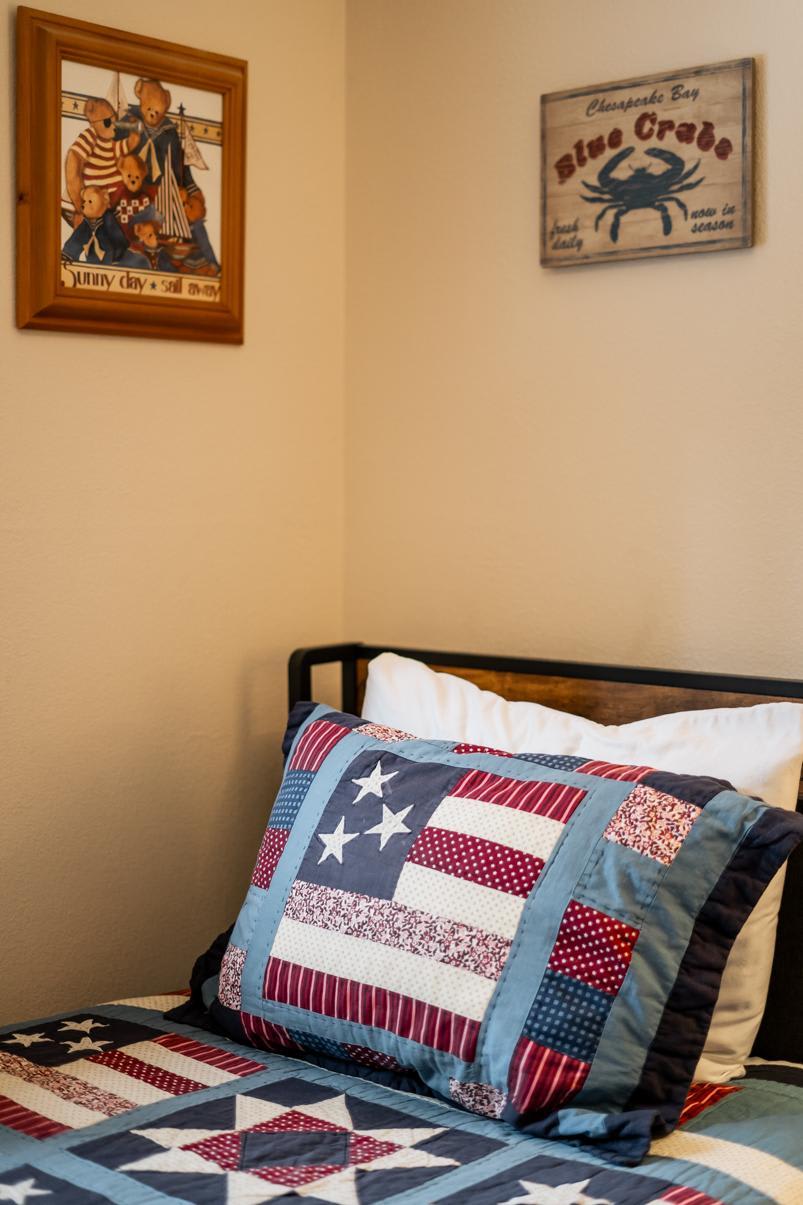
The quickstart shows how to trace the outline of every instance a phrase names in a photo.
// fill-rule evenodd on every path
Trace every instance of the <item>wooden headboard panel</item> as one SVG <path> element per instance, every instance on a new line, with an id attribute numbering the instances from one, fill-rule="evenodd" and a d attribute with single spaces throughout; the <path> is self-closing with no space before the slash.
<path id="1" fill-rule="evenodd" d="M 315 665 L 337 662 L 342 666 L 342 710 L 358 714 L 362 704 L 368 663 L 384 650 L 421 660 L 432 668 L 455 674 L 513 701 L 535 702 L 606 724 L 627 723 L 665 713 L 719 707 L 747 706 L 774 701 L 803 702 L 803 681 L 627 667 L 402 648 L 351 643 L 296 650 L 289 661 L 289 704 L 313 697 L 312 670 Z M 790 859 L 784 892 L 769 998 L 753 1053 L 766 1058 L 803 1062 L 803 1015 L 799 1006 L 803 990 L 803 845 Z M 803 812 L 803 782 L 799 788 L 798 810 Z"/>
<path id="2" fill-rule="evenodd" d="M 342 708 L 355 714 L 361 709 L 369 661 L 385 650 L 420 660 L 436 670 L 451 673 L 513 701 L 534 702 L 605 724 L 624 724 L 666 713 L 721 707 L 749 706 L 764 702 L 790 701 L 803 704 L 803 681 L 620 666 L 433 651 L 353 643 L 296 650 L 289 659 L 289 703 L 312 697 L 312 668 L 318 664 L 337 662 L 342 666 Z M 799 790 L 799 810 L 803 811 L 803 778 Z"/>

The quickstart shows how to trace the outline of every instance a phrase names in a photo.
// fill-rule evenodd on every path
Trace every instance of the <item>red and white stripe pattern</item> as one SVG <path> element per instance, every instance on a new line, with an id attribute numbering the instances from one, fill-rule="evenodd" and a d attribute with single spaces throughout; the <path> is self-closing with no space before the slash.
<path id="1" fill-rule="evenodd" d="M 337 744 L 350 733 L 351 729 L 322 718 L 310 724 L 301 737 L 288 764 L 288 770 L 302 770 L 314 773 L 318 771 L 326 757 Z"/>
<path id="2" fill-rule="evenodd" d="M 267 999 L 346 1021 L 387 1030 L 468 1061 L 473 1060 L 481 1021 L 395 991 L 345 978 L 332 973 L 316 970 L 272 956 L 266 967 L 264 994 Z"/>
<path id="3" fill-rule="evenodd" d="M 559 1108 L 579 1091 L 590 1070 L 590 1064 L 532 1042 L 522 1036 L 518 1043 L 511 1063 L 508 1080 L 510 1098 L 519 1114 L 527 1114 L 531 1120 L 535 1115 L 546 1114 Z"/>
<path id="4" fill-rule="evenodd" d="M 55 1134 L 67 1131 L 70 1127 L 34 1111 L 5 1096 L 0 1095 L 0 1126 L 5 1126 L 38 1139 L 45 1139 Z"/>
<path id="5" fill-rule="evenodd" d="M 716 1084 L 700 1081 L 692 1083 L 687 1096 L 677 1124 L 681 1126 L 687 1123 L 727 1096 L 742 1090 L 739 1085 Z"/>
<path id="6" fill-rule="evenodd" d="M 113 139 L 102 139 L 93 128 L 88 128 L 82 132 L 70 147 L 82 160 L 82 181 L 85 186 L 94 185 L 110 191 L 123 182 L 120 170 L 120 154 L 123 144 Z"/>
<path id="7" fill-rule="evenodd" d="M 648 774 L 653 773 L 653 768 L 645 766 L 629 766 L 610 763 L 603 761 L 591 760 L 577 767 L 576 772 L 614 780 L 639 782 Z"/>
<path id="8" fill-rule="evenodd" d="M 286 1028 L 280 1025 L 269 1022 L 256 1015 L 241 1011 L 240 1016 L 244 1028 L 251 1043 L 257 1048 L 270 1051 L 280 1050 L 285 1051 L 300 1052 L 304 1049 L 290 1035 Z"/>
<path id="9" fill-rule="evenodd" d="M 719 1198 L 714 1198 L 698 1190 L 684 1186 L 677 1186 L 663 1192 L 658 1201 L 667 1205 L 724 1205 Z"/>
<path id="10" fill-rule="evenodd" d="M 564 823 L 569 819 L 587 794 L 583 789 L 559 783 L 520 780 L 501 776 L 478 770 L 470 770 L 449 793 L 454 798 L 466 798 L 533 813 Z"/>
<path id="11" fill-rule="evenodd" d="M 42 1139 L 66 1130 L 81 1129 L 145 1105 L 194 1092 L 265 1070 L 262 1064 L 177 1034 L 165 1034 L 155 1039 L 138 1042 L 54 1067 L 37 1065 L 20 1056 L 0 1052 L 0 1124 Z"/>
<path id="12" fill-rule="evenodd" d="M 565 829 L 565 825 L 586 796 L 585 790 L 560 783 L 524 781 L 478 770 L 468 771 L 436 808 L 409 851 L 394 893 L 393 900 L 468 924 L 481 915 L 484 929 L 512 941 L 526 900 Z"/>

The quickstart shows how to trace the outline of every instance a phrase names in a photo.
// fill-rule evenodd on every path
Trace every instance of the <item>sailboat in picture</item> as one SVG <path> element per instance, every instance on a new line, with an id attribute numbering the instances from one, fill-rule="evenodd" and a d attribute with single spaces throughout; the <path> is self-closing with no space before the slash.
<path id="1" fill-rule="evenodd" d="M 156 206 L 163 217 L 162 235 L 169 239 L 191 241 L 192 236 L 180 193 L 172 162 L 172 147 L 168 147 L 165 169 L 162 173 L 156 197 Z"/>
<path id="2" fill-rule="evenodd" d="M 179 135 L 182 151 L 184 165 L 204 170 L 209 170 L 208 166 L 204 159 L 192 132 L 191 125 L 186 117 L 183 103 L 179 107 Z"/>
<path id="3" fill-rule="evenodd" d="M 121 120 L 128 110 L 128 100 L 121 79 L 120 72 L 118 71 L 113 74 L 112 81 L 106 95 L 107 100 L 114 110 L 118 120 Z"/>

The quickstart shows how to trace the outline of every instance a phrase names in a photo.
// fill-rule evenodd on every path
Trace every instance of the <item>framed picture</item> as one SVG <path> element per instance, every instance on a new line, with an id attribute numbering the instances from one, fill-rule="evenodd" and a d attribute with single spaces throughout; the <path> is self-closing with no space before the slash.
<path id="1" fill-rule="evenodd" d="M 21 7 L 17 15 L 17 320 L 19 327 L 239 343 L 243 341 L 244 197 L 247 64 L 240 60 Z"/>
<path id="2" fill-rule="evenodd" d="M 614 260 L 744 248 L 752 245 L 752 153 L 754 60 L 748 58 L 544 95 L 541 99 L 541 264 L 558 267 Z"/>

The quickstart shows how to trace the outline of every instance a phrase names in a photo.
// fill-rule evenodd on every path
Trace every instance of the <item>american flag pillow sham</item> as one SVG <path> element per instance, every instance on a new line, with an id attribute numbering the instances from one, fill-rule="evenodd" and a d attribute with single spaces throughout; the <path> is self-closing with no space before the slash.
<path id="1" fill-rule="evenodd" d="M 803 835 L 803 818 L 739 795 L 726 782 L 564 756 L 518 755 L 462 743 L 425 740 L 328 709 L 303 706 L 291 716 L 285 774 L 259 849 L 250 886 L 223 960 L 212 1015 L 236 1039 L 320 1061 L 344 1060 L 351 1072 L 396 1072 L 414 1076 L 422 1091 L 546 1137 L 572 1141 L 624 1162 L 639 1162 L 652 1138 L 670 1130 L 677 1121 L 706 1033 L 729 948 L 764 887 Z"/>

